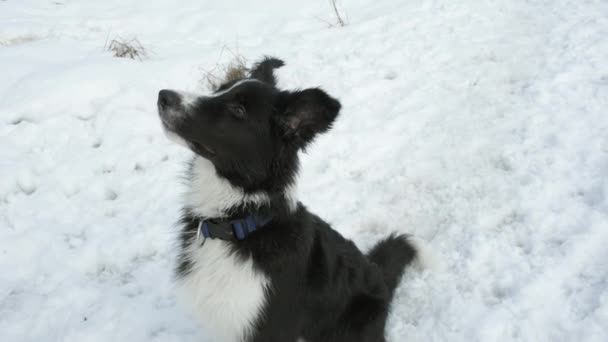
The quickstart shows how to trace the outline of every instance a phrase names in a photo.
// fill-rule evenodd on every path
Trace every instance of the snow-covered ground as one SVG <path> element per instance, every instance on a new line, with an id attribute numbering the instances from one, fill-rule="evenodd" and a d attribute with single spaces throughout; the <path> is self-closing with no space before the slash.
<path id="1" fill-rule="evenodd" d="M 1 0 L 0 5 L 0 341 L 200 341 L 205 336 L 175 302 L 172 286 L 173 247 L 181 190 L 179 173 L 189 153 L 165 140 L 155 110 L 157 91 L 163 87 L 203 91 L 203 71 L 232 57 L 225 46 L 253 61 L 265 54 L 281 57 L 288 63 L 279 73 L 282 88 L 320 85 L 343 102 L 343 111 L 333 131 L 320 139 L 304 157 L 299 193 L 302 201 L 365 249 L 390 230 L 409 232 L 422 239 L 434 254 L 433 268 L 408 272 L 397 294 L 387 333 L 390 341 L 608 341 L 608 2 L 604 0 L 498 1 L 466 0 L 340 0 L 348 19 L 347 27 L 328 27 L 334 20 L 327 0 L 301 1 L 104 0 Z M 103 48 L 106 41 L 119 36 L 138 39 L 150 56 L 142 61 L 115 58 Z"/>

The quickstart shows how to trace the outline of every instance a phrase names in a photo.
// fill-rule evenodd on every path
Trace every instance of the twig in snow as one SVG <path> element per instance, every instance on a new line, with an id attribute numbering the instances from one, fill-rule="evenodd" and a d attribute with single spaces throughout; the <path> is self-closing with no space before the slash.
<path id="1" fill-rule="evenodd" d="M 331 5 L 335 15 L 337 23 L 339 26 L 343 27 L 346 25 L 346 21 L 343 18 L 343 17 L 338 8 L 337 1 L 339 0 L 330 0 L 330 5 Z"/>

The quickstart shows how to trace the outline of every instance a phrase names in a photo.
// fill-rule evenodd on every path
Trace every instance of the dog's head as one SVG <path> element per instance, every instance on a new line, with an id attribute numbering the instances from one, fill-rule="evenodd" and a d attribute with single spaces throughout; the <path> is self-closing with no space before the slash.
<path id="1" fill-rule="evenodd" d="M 281 190 L 292 182 L 298 167 L 298 151 L 304 148 L 319 134 L 329 130 L 340 109 L 340 103 L 319 88 L 291 91 L 277 90 L 274 69 L 283 66 L 283 61 L 273 58 L 266 58 L 252 67 L 248 77 L 223 84 L 215 93 L 207 96 L 184 93 L 171 90 L 160 90 L 158 100 L 158 109 L 162 124 L 168 135 L 187 147 L 200 156 L 212 162 L 218 174 L 246 191 L 274 191 Z"/>

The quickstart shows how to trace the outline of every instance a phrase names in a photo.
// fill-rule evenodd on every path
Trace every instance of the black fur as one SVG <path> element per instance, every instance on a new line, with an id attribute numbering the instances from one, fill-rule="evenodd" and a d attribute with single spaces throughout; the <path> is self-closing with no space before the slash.
<path id="1" fill-rule="evenodd" d="M 216 97 L 200 99 L 189 109 L 171 102 L 172 95 L 166 91 L 159 96 L 159 110 L 166 128 L 182 137 L 195 153 L 212 161 L 218 174 L 246 192 L 266 192 L 272 198 L 269 207 L 273 214 L 273 221 L 244 240 L 230 242 L 233 252 L 244 260 L 251 257 L 256 268 L 269 278 L 272 285 L 267 294 L 267 302 L 255 325 L 255 333 L 246 341 L 255 342 L 294 342 L 300 337 L 309 342 L 384 342 L 384 328 L 392 296 L 405 267 L 416 255 L 415 250 L 403 235 L 393 235 L 378 243 L 366 256 L 350 241 L 343 237 L 319 217 L 311 213 L 300 203 L 290 209 L 284 190 L 293 183 L 299 167 L 298 152 L 306 147 L 317 135 L 330 129 L 340 109 L 340 103 L 322 90 L 316 88 L 296 91 L 282 91 L 276 88 L 276 80 L 272 70 L 284 64 L 276 58 L 266 58 L 255 66 L 250 76 L 263 82 L 246 82 L 231 88 L 234 83 L 219 90 L 231 89 Z M 183 249 L 190 245 L 196 235 L 198 218 L 190 208 L 184 208 L 181 239 Z M 256 209 L 238 204 L 224 214 L 229 217 L 241 217 Z M 177 277 L 183 277 L 192 271 L 192 266 L 182 253 L 177 269 Z M 184 117 L 176 118 L 167 113 L 169 109 L 189 112 Z M 227 292 L 217 296 L 230 296 Z"/>

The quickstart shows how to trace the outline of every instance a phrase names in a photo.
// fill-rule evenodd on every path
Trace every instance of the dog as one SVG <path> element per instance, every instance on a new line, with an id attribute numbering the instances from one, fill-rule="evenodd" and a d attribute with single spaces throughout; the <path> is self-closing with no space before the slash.
<path id="1" fill-rule="evenodd" d="M 188 303 L 212 341 L 233 342 L 380 342 L 385 341 L 385 325 L 393 295 L 406 266 L 417 257 L 417 249 L 406 236 L 394 234 L 377 243 L 366 255 L 297 200 L 295 186 L 299 165 L 299 154 L 319 135 L 330 129 L 341 108 L 340 102 L 319 88 L 289 91 L 278 89 L 274 69 L 283 67 L 284 61 L 266 56 L 240 79 L 227 82 L 208 97 L 165 89 L 159 92 L 157 104 L 162 126 L 169 138 L 195 153 L 186 173 L 187 187 L 179 237 L 180 250 L 176 268 L 176 284 L 182 299 Z"/>

